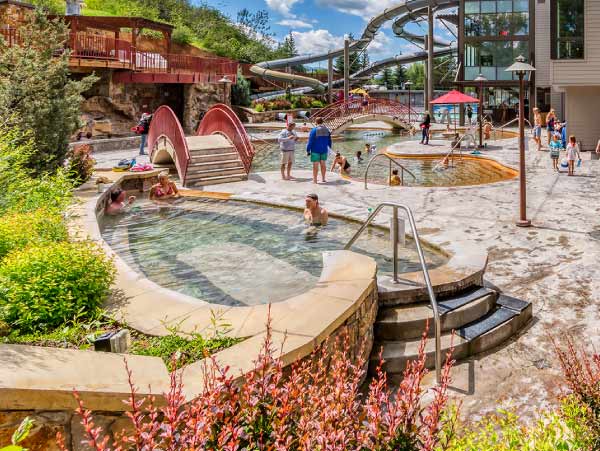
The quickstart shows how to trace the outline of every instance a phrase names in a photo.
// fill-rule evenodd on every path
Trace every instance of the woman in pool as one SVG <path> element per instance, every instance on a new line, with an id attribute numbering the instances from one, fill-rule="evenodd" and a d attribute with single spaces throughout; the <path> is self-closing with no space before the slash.
<path id="1" fill-rule="evenodd" d="M 342 155 L 341 154 L 340 152 L 336 152 L 336 154 L 331 167 L 331 171 L 332 173 L 338 164 L 340 168 L 340 172 L 342 175 L 346 175 L 350 174 L 350 163 L 348 162 L 346 157 Z"/>
<path id="2" fill-rule="evenodd" d="M 321 207 L 319 203 L 318 194 L 308 194 L 305 199 L 305 206 L 304 215 L 305 221 L 309 224 L 313 226 L 323 226 L 327 224 L 328 220 L 328 213 L 326 209 Z"/>
<path id="3" fill-rule="evenodd" d="M 127 192 L 121 188 L 117 188 L 110 193 L 110 201 L 106 207 L 105 213 L 109 215 L 114 215 L 126 212 L 133 203 L 137 197 L 133 196 L 129 196 L 126 203 Z"/>
<path id="4" fill-rule="evenodd" d="M 152 186 L 150 193 L 150 200 L 162 200 L 175 199 L 180 197 L 179 192 L 174 182 L 170 181 L 168 175 L 163 173 L 158 176 L 158 183 Z"/>

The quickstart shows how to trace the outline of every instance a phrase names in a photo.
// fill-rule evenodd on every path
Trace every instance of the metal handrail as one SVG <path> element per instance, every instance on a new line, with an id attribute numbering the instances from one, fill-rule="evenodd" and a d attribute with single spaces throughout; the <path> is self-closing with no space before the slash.
<path id="1" fill-rule="evenodd" d="M 393 208 L 392 234 L 393 234 L 393 283 L 400 283 L 398 276 L 398 240 L 399 236 L 398 225 L 398 209 L 402 209 L 406 212 L 412 231 L 430 301 L 433 312 L 435 331 L 435 355 L 436 377 L 437 382 L 440 383 L 441 377 L 441 364 L 442 360 L 441 351 L 441 323 L 438 306 L 426 263 L 424 254 L 420 244 L 420 241 L 415 221 L 412 212 L 409 207 L 402 204 L 387 202 L 383 202 L 377 206 L 360 228 L 348 242 L 343 249 L 348 251 L 368 226 L 372 223 L 375 218 L 384 207 L 389 207 Z"/>
<path id="2" fill-rule="evenodd" d="M 514 119 L 499 127 L 497 127 L 497 129 L 502 130 L 509 125 L 519 120 L 519 117 L 514 118 Z M 524 121 L 528 124 L 530 128 L 534 128 L 533 127 L 531 123 L 528 119 L 525 118 Z"/>
<path id="3" fill-rule="evenodd" d="M 461 151 L 462 152 L 461 146 L 460 145 L 463 140 L 468 137 L 475 145 L 475 138 L 473 134 L 464 134 L 457 142 L 444 157 L 441 161 L 443 161 L 451 156 L 458 147 L 460 153 Z M 434 167 L 434 170 L 438 168 L 441 164 L 441 162 Z M 461 157 L 462 157 L 462 153 L 461 153 Z"/>
<path id="4" fill-rule="evenodd" d="M 404 185 L 404 170 L 412 176 L 414 180 L 417 180 L 415 175 L 409 170 L 399 163 L 394 159 L 388 155 L 384 153 L 380 153 L 372 157 L 369 161 L 366 168 L 365 172 L 364 181 L 365 189 L 367 189 L 367 182 L 368 172 L 371 165 L 374 160 L 382 156 L 388 158 L 390 164 L 388 180 L 391 175 L 391 164 L 392 162 L 401 168 L 401 184 Z"/>

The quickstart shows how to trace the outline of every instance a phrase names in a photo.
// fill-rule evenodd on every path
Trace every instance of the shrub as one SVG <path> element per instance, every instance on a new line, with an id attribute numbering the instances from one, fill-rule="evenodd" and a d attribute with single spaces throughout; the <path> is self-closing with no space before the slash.
<path id="1" fill-rule="evenodd" d="M 33 212 L 25 213 L 10 213 L 0 217 L 0 261 L 10 252 L 14 250 L 23 248 L 30 244 L 39 245 L 44 243 L 64 241 L 67 237 L 67 231 L 63 219 L 60 215 L 40 209 Z"/>
<path id="2" fill-rule="evenodd" d="M 180 25 L 175 28 L 172 34 L 172 41 L 178 44 L 183 45 L 189 45 L 193 43 L 195 36 L 192 30 L 188 27 L 184 25 Z"/>
<path id="3" fill-rule="evenodd" d="M 204 369 L 204 388 L 194 400 L 187 402 L 177 371 L 172 373 L 170 391 L 165 394 L 167 405 L 157 407 L 150 398 L 147 413 L 140 410 L 144 400 L 138 398 L 133 383 L 129 403 L 133 433 L 122 436 L 110 449 L 101 428 L 94 424 L 93 416 L 78 398 L 78 412 L 87 435 L 85 442 L 97 451 L 107 451 L 111 449 L 166 450 L 246 450 L 311 451 L 315 450 L 400 451 L 432 451 L 436 447 L 443 422 L 442 412 L 446 404 L 451 362 L 447 358 L 440 385 L 430 390 L 423 389 L 421 385 L 425 374 L 425 336 L 422 341 L 418 360 L 408 363 L 400 387 L 392 392 L 388 387 L 385 374 L 379 370 L 371 382 L 363 398 L 360 389 L 365 361 L 351 361 L 348 333 L 324 345 L 285 372 L 281 360 L 274 356 L 271 328 L 267 327 L 266 339 L 252 371 L 239 383 L 212 356 Z"/>
<path id="4" fill-rule="evenodd" d="M 256 112 L 261 112 L 265 111 L 265 107 L 264 104 L 258 104 L 254 107 Z"/>
<path id="5" fill-rule="evenodd" d="M 68 172 L 69 176 L 73 181 L 76 186 L 83 184 L 90 179 L 93 173 L 95 161 L 92 156 L 92 147 L 87 144 L 75 146 L 69 154 L 68 167 Z"/>
<path id="6" fill-rule="evenodd" d="M 92 318 L 96 316 L 114 278 L 114 270 L 111 262 L 97 246 L 86 242 L 64 242 L 41 246 L 34 246 L 9 254 L 0 265 L 0 317 L 12 326 L 23 332 L 47 330 L 78 318 Z"/>
<path id="7" fill-rule="evenodd" d="M 318 100 L 313 100 L 310 105 L 310 107 L 315 108 L 322 108 L 324 107 L 324 103 L 322 101 Z"/>
<path id="8" fill-rule="evenodd" d="M 236 84 L 232 86 L 232 90 L 231 95 L 233 104 L 247 107 L 251 105 L 252 103 L 250 96 L 251 96 L 251 89 L 250 82 L 242 75 L 241 70 L 238 70 Z"/>

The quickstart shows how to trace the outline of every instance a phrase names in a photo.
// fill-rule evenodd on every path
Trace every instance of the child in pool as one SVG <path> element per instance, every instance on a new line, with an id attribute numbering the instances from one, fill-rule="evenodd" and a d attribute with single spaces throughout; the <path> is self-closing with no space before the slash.
<path id="1" fill-rule="evenodd" d="M 555 134 L 553 135 L 549 146 L 550 148 L 550 156 L 552 160 L 553 164 L 553 169 L 559 172 L 558 161 L 559 163 L 560 152 L 562 145 L 559 136 Z"/>
<path id="2" fill-rule="evenodd" d="M 392 172 L 392 174 L 389 181 L 389 185 L 392 186 L 397 186 L 401 185 L 401 180 L 398 174 L 398 169 L 393 169 Z"/>
<path id="3" fill-rule="evenodd" d="M 363 162 L 364 160 L 362 157 L 362 153 L 359 149 L 359 151 L 357 151 L 355 157 L 355 161 L 358 163 Z"/>

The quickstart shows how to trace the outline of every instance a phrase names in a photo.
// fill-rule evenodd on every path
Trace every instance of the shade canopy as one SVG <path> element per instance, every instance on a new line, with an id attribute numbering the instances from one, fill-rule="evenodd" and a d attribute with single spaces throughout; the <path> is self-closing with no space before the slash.
<path id="1" fill-rule="evenodd" d="M 456 90 L 453 90 L 442 96 L 430 102 L 430 104 L 441 105 L 460 104 L 464 104 L 479 103 L 478 99 L 465 94 L 460 92 Z"/>
<path id="2" fill-rule="evenodd" d="M 363 95 L 364 96 L 368 95 L 368 92 L 361 88 L 356 88 L 349 91 L 349 92 L 353 94 Z"/>

